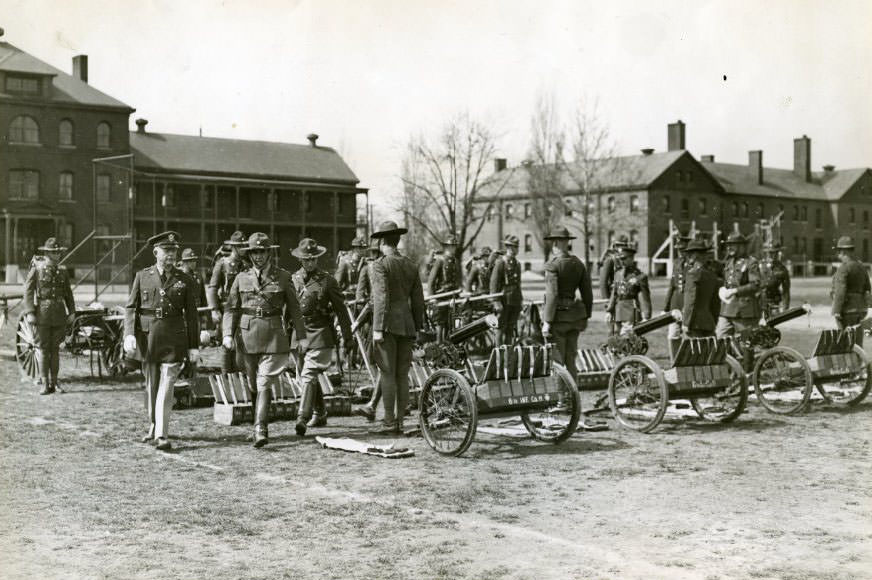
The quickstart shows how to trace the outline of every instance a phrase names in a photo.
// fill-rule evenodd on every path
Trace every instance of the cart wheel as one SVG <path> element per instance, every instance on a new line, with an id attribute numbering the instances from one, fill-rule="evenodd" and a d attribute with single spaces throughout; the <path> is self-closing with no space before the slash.
<path id="1" fill-rule="evenodd" d="M 788 347 L 778 346 L 765 351 L 758 357 L 753 370 L 752 378 L 757 399 L 770 412 L 778 414 L 792 414 L 802 411 L 807 405 L 810 398 L 813 386 L 811 370 L 805 358 L 797 351 Z"/>
<path id="2" fill-rule="evenodd" d="M 16 359 L 20 367 L 22 374 L 34 380 L 38 377 L 39 371 L 36 354 L 36 340 L 34 327 L 26 321 L 25 315 L 22 315 L 19 319 L 17 326 L 16 343 Z"/>
<path id="3" fill-rule="evenodd" d="M 612 371 L 608 387 L 609 405 L 617 421 L 624 427 L 643 432 L 650 432 L 662 421 L 668 406 L 668 388 L 661 368 L 650 358 L 640 355 L 633 355 L 620 360 Z"/>
<path id="4" fill-rule="evenodd" d="M 553 372 L 560 388 L 557 404 L 545 410 L 531 413 L 523 412 L 521 418 L 524 425 L 534 439 L 547 442 L 560 443 L 570 437 L 576 430 L 580 416 L 581 401 L 578 389 L 569 372 L 561 364 L 553 363 Z"/>
<path id="5" fill-rule="evenodd" d="M 851 361 L 852 367 L 857 369 L 854 373 L 841 379 L 839 383 L 827 383 L 827 390 L 824 383 L 815 383 L 816 388 L 828 403 L 840 405 L 854 406 L 863 401 L 872 389 L 872 362 L 863 348 L 855 343 L 853 347 L 854 355 Z"/>
<path id="6" fill-rule="evenodd" d="M 691 404 L 699 416 L 707 421 L 718 422 L 730 422 L 739 417 L 745 408 L 747 402 L 748 392 L 747 377 L 741 364 L 734 357 L 727 355 L 726 360 L 730 377 L 730 383 L 727 388 L 710 396 L 691 399 Z"/>
<path id="7" fill-rule="evenodd" d="M 466 379 L 459 373 L 450 369 L 438 369 L 425 382 L 422 388 L 419 403 L 419 421 L 422 433 L 428 444 L 439 453 L 458 457 L 469 447 L 475 435 L 477 424 L 477 405 L 474 393 Z"/>

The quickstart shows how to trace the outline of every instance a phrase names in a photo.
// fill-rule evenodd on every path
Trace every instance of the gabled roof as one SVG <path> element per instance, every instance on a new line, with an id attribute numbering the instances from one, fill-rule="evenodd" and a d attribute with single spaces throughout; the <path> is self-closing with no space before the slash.
<path id="1" fill-rule="evenodd" d="M 133 131 L 130 134 L 130 145 L 137 169 L 147 171 L 238 176 L 292 180 L 337 182 L 355 185 L 360 181 L 337 152 L 329 147 L 271 142 L 228 139 Z"/>
<path id="2" fill-rule="evenodd" d="M 763 167 L 763 183 L 758 185 L 751 167 L 746 165 L 702 161 L 701 165 L 712 174 L 728 193 L 795 199 L 804 199 L 826 201 L 838 201 L 863 174 L 867 169 L 852 169 L 828 172 L 813 172 L 811 180 L 807 182 L 791 170 Z"/>
<path id="3" fill-rule="evenodd" d="M 133 111 L 132 107 L 96 89 L 87 83 L 46 63 L 6 42 L 0 42 L 0 70 L 52 77 L 53 89 L 50 101 L 127 109 Z M 2 92 L 5 87 L 0 87 L 0 98 L 14 98 L 17 96 Z"/>

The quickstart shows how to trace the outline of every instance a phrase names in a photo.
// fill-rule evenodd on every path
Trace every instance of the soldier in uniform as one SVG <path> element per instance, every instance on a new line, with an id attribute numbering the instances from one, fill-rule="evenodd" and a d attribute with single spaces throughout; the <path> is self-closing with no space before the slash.
<path id="1" fill-rule="evenodd" d="M 516 257 L 519 245 L 519 238 L 514 235 L 508 235 L 503 239 L 504 252 L 494 261 L 490 278 L 489 288 L 491 294 L 502 292 L 503 296 L 493 301 L 493 307 L 499 318 L 497 345 L 512 345 L 514 342 L 518 319 L 523 305 L 523 298 L 521 288 L 521 269 L 520 264 Z"/>
<path id="2" fill-rule="evenodd" d="M 652 310 L 649 285 L 647 277 L 638 267 L 635 261 L 636 247 L 635 242 L 628 242 L 625 246 L 621 248 L 621 261 L 622 267 L 616 272 L 611 296 L 607 309 L 607 320 L 612 323 L 612 334 L 618 333 L 624 323 L 631 324 L 650 318 Z"/>
<path id="3" fill-rule="evenodd" d="M 42 384 L 41 395 L 51 394 L 56 391 L 64 392 L 58 385 L 59 359 L 59 347 L 66 334 L 66 327 L 74 321 L 76 309 L 69 278 L 66 268 L 58 264 L 58 260 L 67 249 L 58 245 L 56 238 L 51 237 L 38 249 L 44 253 L 40 260 L 34 260 L 25 282 L 24 295 L 24 312 L 26 321 L 33 327 L 36 346 L 35 354 Z"/>
<path id="4" fill-rule="evenodd" d="M 369 255 L 365 258 L 361 267 L 355 294 L 355 302 L 362 308 L 365 304 L 371 300 L 371 264 L 380 256 L 380 250 L 378 246 L 374 244 L 369 246 Z"/>
<path id="5" fill-rule="evenodd" d="M 771 241 L 764 244 L 764 258 L 760 265 L 761 285 L 763 289 L 761 293 L 762 303 L 762 312 L 767 319 L 789 308 L 790 298 L 790 274 L 779 258 L 781 247 L 777 242 Z"/>
<path id="6" fill-rule="evenodd" d="M 729 234 L 727 241 L 727 257 L 724 268 L 724 287 L 721 298 L 725 304 L 721 307 L 716 332 L 717 338 L 730 337 L 746 329 L 757 326 L 761 315 L 758 294 L 760 290 L 760 270 L 758 261 L 754 258 L 747 256 L 747 239 L 738 232 Z"/>
<path id="7" fill-rule="evenodd" d="M 340 260 L 339 264 L 335 273 L 335 278 L 339 286 L 341 292 L 349 296 L 354 296 L 360 273 L 363 263 L 363 254 L 367 248 L 366 240 L 363 237 L 359 236 L 353 239 L 351 245 L 351 251 L 347 252 Z"/>
<path id="8" fill-rule="evenodd" d="M 691 240 L 684 249 L 687 263 L 685 281 L 683 286 L 682 329 L 686 338 L 714 336 L 716 323 L 720 309 L 720 302 L 717 292 L 721 284 L 716 274 L 706 266 L 708 246 L 703 240 Z M 669 356 L 674 357 L 678 348 L 673 348 Z"/>
<path id="9" fill-rule="evenodd" d="M 490 281 L 488 275 L 490 270 L 488 264 L 491 253 L 491 247 L 485 246 L 479 249 L 469 268 L 464 284 L 464 288 L 466 292 L 472 295 L 479 295 L 487 293 Z"/>
<path id="10" fill-rule="evenodd" d="M 408 374 L 411 366 L 412 350 L 415 337 L 422 329 L 424 324 L 424 303 L 423 290 L 415 263 L 398 253 L 397 246 L 401 237 L 407 230 L 390 221 L 385 221 L 370 237 L 379 240 L 382 255 L 372 263 L 373 338 L 376 362 L 380 370 L 379 383 L 385 412 L 381 428 L 375 431 L 379 434 L 402 433 L 403 421 L 408 402 L 409 392 Z"/>
<path id="11" fill-rule="evenodd" d="M 291 254 L 302 262 L 302 267 L 293 274 L 292 279 L 306 330 L 307 339 L 305 348 L 297 350 L 303 358 L 301 374 L 304 393 L 295 429 L 299 436 L 305 435 L 307 427 L 320 427 L 326 425 L 326 412 L 319 377 L 329 368 L 337 341 L 335 334 L 335 321 L 338 321 L 345 344 L 351 344 L 352 338 L 350 317 L 344 303 L 343 295 L 336 280 L 318 266 L 318 260 L 327 250 L 313 239 L 305 237 Z"/>
<path id="12" fill-rule="evenodd" d="M 185 248 L 182 252 L 179 265 L 179 269 L 193 279 L 196 284 L 197 307 L 207 306 L 204 281 L 197 269 L 198 257 L 192 248 Z"/>
<path id="13" fill-rule="evenodd" d="M 583 262 L 577 257 L 569 253 L 569 241 L 575 238 L 564 226 L 549 233 L 545 239 L 553 242 L 555 255 L 545 264 L 545 297 L 542 316 L 542 334 L 556 345 L 555 360 L 565 366 L 575 381 L 577 374 L 575 355 L 579 334 L 585 330 L 593 309 L 593 292 L 589 273 Z"/>
<path id="14" fill-rule="evenodd" d="M 269 238 L 265 233 L 255 232 L 249 238 L 246 252 L 252 264 L 250 268 L 237 274 L 228 294 L 222 323 L 223 337 L 222 345 L 228 350 L 238 349 L 241 354 L 246 372 L 250 378 L 254 375 L 256 388 L 255 404 L 254 447 L 259 448 L 268 443 L 268 423 L 272 389 L 279 382 L 279 375 L 286 369 L 290 347 L 289 328 L 292 324 L 301 347 L 305 351 L 307 335 L 289 271 L 272 266 L 270 255 L 271 251 Z"/>
<path id="15" fill-rule="evenodd" d="M 690 237 L 678 235 L 675 240 L 675 246 L 678 255 L 673 264 L 673 268 L 662 312 L 669 312 L 675 309 L 682 310 L 683 306 L 683 299 L 687 270 L 689 265 L 685 250 Z M 680 344 L 682 335 L 681 322 L 670 323 L 667 331 L 668 345 L 670 358 L 674 357 L 675 352 Z"/>
<path id="16" fill-rule="evenodd" d="M 602 299 L 610 299 L 612 292 L 615 274 L 621 267 L 621 260 L 620 251 L 628 242 L 627 235 L 622 235 L 612 242 L 612 246 L 602 263 L 600 274 L 600 291 Z"/>
<path id="17" fill-rule="evenodd" d="M 248 267 L 240 252 L 246 245 L 244 234 L 240 231 L 235 231 L 228 240 L 224 241 L 224 246 L 230 248 L 230 254 L 219 259 L 215 262 L 210 280 L 206 290 L 207 301 L 210 308 L 213 322 L 219 326 L 222 321 L 222 311 L 236 276 Z M 234 350 L 230 350 L 222 346 L 221 372 L 226 374 L 240 369 L 243 365 L 242 357 Z"/>
<path id="18" fill-rule="evenodd" d="M 159 450 L 168 451 L 171 447 L 168 437 L 168 425 L 173 402 L 174 384 L 185 359 L 195 362 L 198 356 L 199 324 L 197 309 L 196 283 L 185 273 L 174 267 L 180 238 L 176 232 L 168 231 L 149 238 L 156 261 L 155 265 L 137 272 L 126 306 L 124 324 L 124 349 L 141 362 L 148 399 L 147 403 L 150 427 L 142 442 L 155 441 Z"/>
<path id="19" fill-rule="evenodd" d="M 428 275 L 428 287 L 431 295 L 453 291 L 461 288 L 461 279 L 459 265 L 455 253 L 458 243 L 455 235 L 451 235 L 442 242 L 442 253 L 437 255 Z M 450 308 L 446 306 L 438 309 L 434 312 L 434 322 L 437 333 L 437 340 L 441 340 L 451 329 L 452 324 Z"/>
<path id="20" fill-rule="evenodd" d="M 833 277 L 832 284 L 832 312 L 839 330 L 855 325 L 866 317 L 868 301 L 872 291 L 868 272 L 863 264 L 854 256 L 854 240 L 849 236 L 841 236 L 834 248 L 841 263 Z"/>
<path id="21" fill-rule="evenodd" d="M 370 255 L 366 258 L 358 282 L 356 294 L 356 301 L 359 307 L 363 308 L 372 301 L 372 290 L 371 286 L 372 274 L 372 264 L 380 255 L 380 250 L 376 240 L 369 248 Z M 365 417 L 370 422 L 375 421 L 376 410 L 381 397 L 381 391 L 378 384 L 376 384 L 369 402 L 365 406 L 354 409 L 353 414 Z M 362 336 L 370 336 L 371 323 L 360 326 L 357 331 Z M 368 339 L 367 351 L 366 355 L 370 361 L 374 361 L 374 354 L 372 341 Z M 371 314 L 369 320 L 371 321 Z"/>

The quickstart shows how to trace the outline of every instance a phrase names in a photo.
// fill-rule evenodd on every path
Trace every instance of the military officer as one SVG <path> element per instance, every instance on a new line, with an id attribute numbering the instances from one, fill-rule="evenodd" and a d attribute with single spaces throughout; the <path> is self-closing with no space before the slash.
<path id="1" fill-rule="evenodd" d="M 621 267 L 621 262 L 620 251 L 628 242 L 627 235 L 622 235 L 612 242 L 612 246 L 607 255 L 603 261 L 600 273 L 600 291 L 602 299 L 610 299 L 614 280 L 615 274 Z"/>
<path id="2" fill-rule="evenodd" d="M 382 255 L 372 263 L 373 338 L 376 362 L 380 371 L 379 384 L 382 394 L 384 410 L 383 422 L 377 434 L 402 433 L 403 421 L 408 403 L 409 391 L 408 374 L 411 366 L 412 348 L 416 334 L 422 330 L 424 323 L 424 303 L 423 290 L 415 263 L 399 253 L 397 248 L 401 235 L 408 231 L 392 221 L 385 221 L 370 237 L 379 241 Z"/>
<path id="3" fill-rule="evenodd" d="M 620 249 L 621 263 L 621 268 L 616 272 L 611 295 L 607 308 L 607 320 L 612 321 L 612 334 L 618 333 L 623 324 L 632 324 L 650 318 L 652 310 L 648 278 L 638 267 L 635 261 L 635 256 L 637 247 L 635 242 L 628 242 Z"/>
<path id="4" fill-rule="evenodd" d="M 368 253 L 369 255 L 365 258 L 361 267 L 355 294 L 355 302 L 362 308 L 365 304 L 371 300 L 371 264 L 380 256 L 380 250 L 377 244 L 373 244 L 369 246 Z"/>
<path id="5" fill-rule="evenodd" d="M 479 295 L 487 293 L 489 286 L 489 268 L 488 263 L 491 253 L 491 247 L 485 246 L 478 250 L 471 264 L 464 283 L 464 288 L 467 293 L 474 295 Z"/>
<path id="6" fill-rule="evenodd" d="M 268 427 L 269 411 L 273 387 L 279 382 L 279 376 L 286 368 L 291 345 L 288 328 L 292 325 L 301 348 L 305 351 L 307 335 L 289 271 L 271 265 L 271 242 L 265 233 L 255 232 L 248 239 L 246 253 L 252 263 L 251 267 L 237 274 L 228 294 L 222 321 L 223 345 L 228 351 L 238 347 L 248 377 L 254 376 L 256 388 L 255 405 L 254 447 L 259 448 L 268 443 Z"/>
<path id="7" fill-rule="evenodd" d="M 678 234 L 675 239 L 675 247 L 677 251 L 677 256 L 673 263 L 673 268 L 664 303 L 663 312 L 669 312 L 676 309 L 681 310 L 683 306 L 683 297 L 686 280 L 686 275 L 689 264 L 685 251 L 687 244 L 692 238 Z M 681 322 L 670 323 L 667 332 L 668 346 L 670 358 L 674 356 L 681 341 L 682 333 Z"/>
<path id="8" fill-rule="evenodd" d="M 156 260 L 155 265 L 141 270 L 136 274 L 125 309 L 124 330 L 124 349 L 141 362 L 148 399 L 147 403 L 150 426 L 144 442 L 156 441 L 157 449 L 167 452 L 171 447 L 168 437 L 168 424 L 173 401 L 174 385 L 184 360 L 196 361 L 198 354 L 199 326 L 196 302 L 196 283 L 186 273 L 174 267 L 180 240 L 179 233 L 167 231 L 148 239 Z"/>
<path id="9" fill-rule="evenodd" d="M 224 246 L 229 248 L 229 254 L 220 258 L 215 262 L 210 280 L 206 290 L 207 301 L 210 308 L 213 322 L 220 325 L 222 321 L 222 311 L 228 295 L 236 276 L 248 267 L 245 260 L 240 252 L 246 245 L 244 234 L 240 231 L 235 231 L 228 240 L 224 241 Z M 240 369 L 243 365 L 242 358 L 233 350 L 222 347 L 221 371 L 226 374 Z"/>
<path id="10" fill-rule="evenodd" d="M 185 248 L 182 252 L 179 265 L 179 269 L 193 279 L 197 287 L 196 293 L 197 297 L 197 306 L 199 307 L 207 305 L 205 290 L 205 285 L 202 277 L 198 271 L 197 267 L 199 256 L 198 257 L 192 248 Z"/>
<path id="11" fill-rule="evenodd" d="M 375 239 L 369 248 L 369 255 L 366 259 L 359 277 L 356 296 L 356 302 L 361 309 L 372 301 L 371 281 L 372 277 L 372 263 L 381 255 L 377 241 Z M 378 404 L 381 399 L 381 389 L 376 382 L 370 400 L 365 406 L 356 408 L 353 413 L 364 417 L 371 422 L 375 421 L 375 417 Z M 371 337 L 371 322 L 360 326 L 357 331 L 360 336 Z M 367 341 L 366 356 L 374 363 L 374 353 L 371 339 Z M 371 321 L 371 314 L 368 319 Z"/>
<path id="12" fill-rule="evenodd" d="M 766 319 L 789 308 L 790 298 L 790 274 L 779 258 L 781 247 L 777 242 L 769 241 L 763 246 L 764 258 L 760 265 L 761 285 L 763 289 L 761 293 L 762 305 L 762 311 Z"/>
<path id="13" fill-rule="evenodd" d="M 366 241 L 361 235 L 353 239 L 351 245 L 351 251 L 345 254 L 340 261 L 335 274 L 335 278 L 339 286 L 341 292 L 354 296 L 360 273 L 363 263 L 363 257 L 368 245 Z"/>
<path id="14" fill-rule="evenodd" d="M 838 239 L 836 246 L 832 249 L 836 250 L 838 259 L 841 263 L 833 277 L 832 284 L 832 312 L 839 330 L 858 324 L 866 316 L 869 297 L 872 290 L 868 272 L 863 264 L 854 256 L 854 240 L 849 236 L 843 236 Z"/>
<path id="15" fill-rule="evenodd" d="M 577 374 L 575 355 L 579 336 L 587 327 L 587 322 L 593 311 L 593 292 L 589 273 L 583 262 L 577 257 L 569 253 L 569 241 L 575 238 L 564 226 L 551 231 L 545 239 L 552 241 L 555 255 L 545 264 L 545 297 L 542 315 L 542 334 L 556 345 L 555 360 L 565 366 L 575 380 Z"/>
<path id="16" fill-rule="evenodd" d="M 58 244 L 56 238 L 51 237 L 38 249 L 44 253 L 40 260 L 33 260 L 25 282 L 24 295 L 24 312 L 26 321 L 33 327 L 36 346 L 35 354 L 42 384 L 41 395 L 46 395 L 57 391 L 64 392 L 58 385 L 59 359 L 59 347 L 65 336 L 67 324 L 72 324 L 75 317 L 75 304 L 68 274 L 66 268 L 58 264 L 60 257 L 68 249 Z"/>
<path id="17" fill-rule="evenodd" d="M 460 268 L 455 253 L 458 243 L 456 235 L 449 235 L 442 243 L 442 252 L 436 255 L 428 276 L 428 288 L 431 295 L 453 291 L 461 288 L 461 281 Z M 437 340 L 441 340 L 452 328 L 451 309 L 446 306 L 437 309 L 434 313 L 433 320 L 437 333 Z"/>
<path id="18" fill-rule="evenodd" d="M 724 268 L 724 289 L 721 293 L 722 304 L 715 334 L 720 338 L 732 336 L 746 329 L 757 326 L 761 315 L 758 294 L 760 290 L 760 270 L 758 260 L 747 255 L 747 240 L 740 232 L 733 232 L 727 237 L 727 257 Z"/>
<path id="19" fill-rule="evenodd" d="M 713 336 L 720 307 L 718 292 L 720 281 L 715 273 L 706 266 L 708 247 L 704 240 L 690 240 L 685 249 L 685 253 L 687 262 L 686 275 L 683 291 L 682 319 L 681 324 L 684 335 L 688 337 L 700 337 Z M 677 347 L 672 349 L 670 356 L 674 357 L 677 351 Z"/>
<path id="20" fill-rule="evenodd" d="M 520 264 L 516 257 L 519 245 L 519 238 L 514 235 L 508 235 L 503 239 L 504 253 L 498 256 L 492 265 L 489 287 L 491 294 L 502 292 L 502 297 L 493 300 L 493 307 L 499 318 L 497 343 L 501 345 L 510 345 L 514 343 L 518 320 L 523 304 L 523 298 L 521 288 L 521 269 Z"/>

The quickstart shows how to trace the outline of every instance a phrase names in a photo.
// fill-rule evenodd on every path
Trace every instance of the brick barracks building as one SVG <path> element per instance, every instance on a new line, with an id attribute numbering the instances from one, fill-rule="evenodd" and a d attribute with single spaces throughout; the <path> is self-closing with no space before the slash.
<path id="1" fill-rule="evenodd" d="M 349 245 L 359 226 L 357 197 L 368 192 L 336 151 L 317 143 L 318 135 L 309 135 L 307 145 L 198 137 L 147 132 L 146 120 L 137 119 L 137 131 L 128 131 L 130 116 L 136 109 L 97 90 L 88 83 L 88 58 L 83 55 L 74 57 L 70 75 L 5 42 L 0 42 L 0 262 L 7 284 L 22 280 L 35 249 L 54 234 L 72 249 L 94 230 L 99 237 L 133 233 L 136 251 L 153 234 L 170 228 L 181 233 L 185 247 L 193 247 L 201 256 L 210 256 L 234 230 L 267 232 L 282 247 L 281 260 L 284 267 L 293 267 L 288 250 L 304 236 L 314 237 L 331 251 L 324 262 Z M 129 242 L 102 239 L 87 242 L 67 261 L 77 279 L 91 272 L 96 248 L 98 258 L 106 256 L 99 269 L 99 280 L 125 282 Z M 133 259 L 135 268 L 147 263 L 152 255 L 143 251 Z"/>
<path id="2" fill-rule="evenodd" d="M 667 151 L 642 150 L 641 154 L 594 164 L 597 185 L 591 199 L 592 257 L 601 255 L 615 237 L 624 234 L 639 243 L 637 260 L 642 269 L 662 273 L 666 269 L 653 267 L 651 258 L 668 237 L 670 220 L 686 234 L 694 223 L 699 232 L 712 232 L 715 226 L 723 233 L 729 233 L 736 226 L 746 235 L 754 231 L 761 219 L 774 217 L 781 212 L 780 233 L 784 260 L 790 260 L 795 273 L 823 274 L 832 258 L 831 243 L 840 235 L 852 235 L 856 239 L 858 256 L 865 262 L 869 262 L 872 233 L 872 171 L 868 168 L 838 170 L 828 164 L 819 172 L 812 171 L 811 139 L 803 136 L 794 140 L 794 168 L 778 169 L 763 166 L 763 151 L 749 151 L 748 164 L 717 163 L 711 154 L 695 158 L 686 148 L 684 122 L 678 121 L 667 126 Z M 531 197 L 528 190 L 527 173 L 523 167 L 508 168 L 505 160 L 497 159 L 494 171 L 506 173 L 507 183 L 488 214 L 477 244 L 494 246 L 507 234 L 516 234 L 521 242 L 519 258 L 526 270 L 541 270 L 543 261 L 542 241 L 533 226 Z M 581 207 L 581 198 L 569 179 L 564 178 L 565 197 L 571 206 Z M 581 242 L 579 211 L 570 209 L 564 223 L 579 236 L 575 246 Z M 581 255 L 583 251 L 576 246 L 575 253 Z"/>

